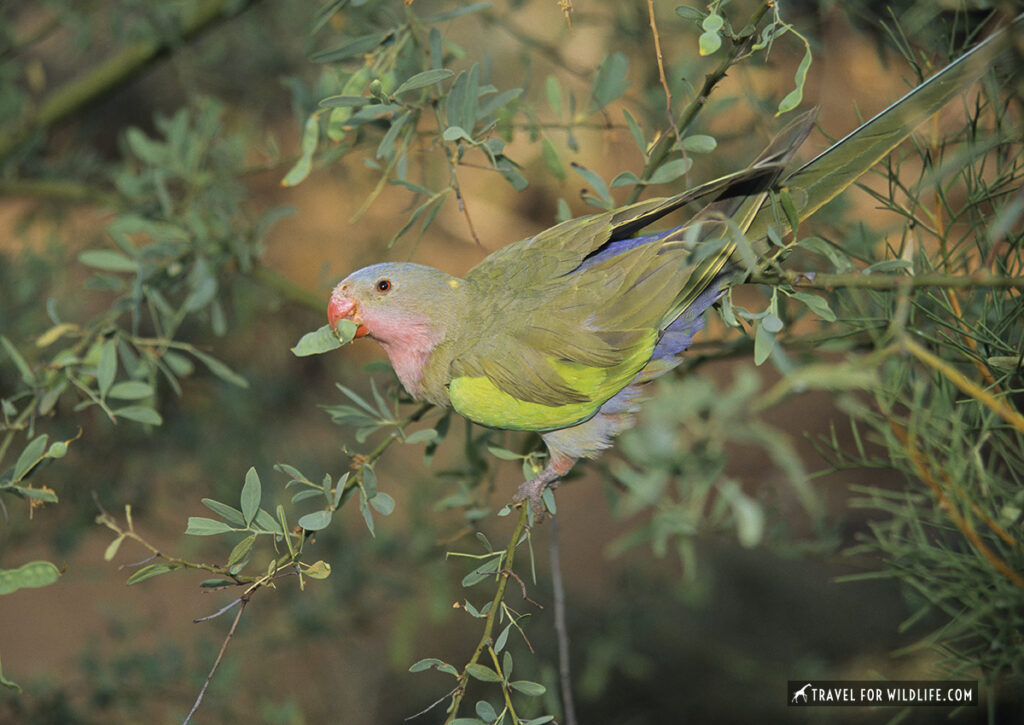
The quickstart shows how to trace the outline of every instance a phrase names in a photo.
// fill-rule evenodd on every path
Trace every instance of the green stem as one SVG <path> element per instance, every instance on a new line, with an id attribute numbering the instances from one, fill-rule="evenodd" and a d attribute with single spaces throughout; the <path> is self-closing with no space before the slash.
<path id="1" fill-rule="evenodd" d="M 469 678 L 468 669 L 469 665 L 475 664 L 479 659 L 492 645 L 492 634 L 498 615 L 501 610 L 501 605 L 514 561 L 515 551 L 527 523 L 529 503 L 524 503 L 521 508 L 520 515 L 504 553 L 502 567 L 498 586 L 485 619 L 485 626 L 478 644 L 470 660 L 463 669 L 458 681 L 459 685 L 454 694 L 450 712 L 444 724 L 449 725 L 455 720 L 459 706 L 465 694 Z"/>

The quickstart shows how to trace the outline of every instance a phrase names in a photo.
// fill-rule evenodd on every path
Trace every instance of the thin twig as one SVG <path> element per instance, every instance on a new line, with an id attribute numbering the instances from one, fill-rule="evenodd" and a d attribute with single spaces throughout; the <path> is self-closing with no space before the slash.
<path id="1" fill-rule="evenodd" d="M 558 515 L 553 515 L 551 519 L 549 538 L 549 552 L 553 591 L 555 626 L 558 650 L 560 684 L 565 725 L 577 725 L 572 689 L 570 665 L 570 648 L 566 618 L 564 586 L 560 564 L 560 556 L 558 530 Z"/>
<path id="2" fill-rule="evenodd" d="M 982 556 L 998 571 L 1019 588 L 1024 589 L 1024 578 L 1012 569 L 1000 556 L 987 546 L 971 524 L 959 511 L 937 482 L 928 464 L 929 460 L 917 447 L 914 434 L 894 421 L 890 421 L 890 426 L 895 436 L 904 447 L 918 475 L 932 491 L 941 507 L 960 531 L 975 547 Z"/>
<path id="3" fill-rule="evenodd" d="M 707 101 L 713 89 L 725 76 L 728 70 L 737 59 L 749 49 L 752 40 L 757 32 L 757 27 L 767 12 L 775 6 L 775 0 L 764 0 L 743 27 L 750 32 L 734 40 L 731 48 L 716 68 L 706 76 L 699 92 L 681 114 L 678 124 L 681 133 L 685 133 L 692 124 Z M 651 150 L 641 175 L 644 180 L 650 179 L 652 175 L 664 162 L 675 143 L 675 139 L 666 134 L 659 139 Z M 645 187 L 639 183 L 633 189 L 626 203 L 630 204 L 636 202 Z"/>
<path id="4" fill-rule="evenodd" d="M 961 275 L 949 275 L 941 273 L 927 273 L 910 276 L 901 274 L 866 274 L 859 272 L 839 274 L 824 274 L 813 272 L 787 271 L 756 272 L 747 279 L 748 283 L 771 285 L 790 285 L 797 288 L 829 290 L 839 288 L 858 288 L 880 290 L 891 290 L 903 288 L 977 288 L 1024 289 L 1024 276 L 1005 276 L 983 272 Z"/>
<path id="5" fill-rule="evenodd" d="M 962 391 L 993 411 L 1024 435 L 1024 415 L 1011 408 L 1004 399 L 996 397 L 986 390 L 969 379 L 949 364 L 916 343 L 908 337 L 904 337 L 900 343 L 901 347 L 929 367 L 938 372 Z"/>
<path id="6" fill-rule="evenodd" d="M 682 141 L 679 129 L 672 111 L 672 96 L 665 72 L 664 64 L 659 35 L 656 23 L 653 0 L 648 0 L 649 21 L 653 36 L 657 65 L 661 84 L 666 97 L 666 114 L 669 122 L 673 130 L 677 143 Z"/>
<path id="7" fill-rule="evenodd" d="M 240 597 L 214 613 L 206 616 L 194 619 L 192 623 L 199 623 L 211 620 L 218 617 L 244 601 L 244 597 Z"/>
<path id="8" fill-rule="evenodd" d="M 459 687 L 457 684 L 456 687 L 447 693 L 423 710 L 413 715 L 404 718 L 405 721 L 410 721 L 427 713 L 439 705 L 447 698 L 455 694 Z"/>
<path id="9" fill-rule="evenodd" d="M 236 630 L 249 599 L 248 593 L 238 600 L 241 605 L 233 623 L 221 647 L 217 657 L 210 671 L 194 704 L 182 723 L 182 725 L 188 725 L 192 717 L 197 710 L 203 699 L 213 677 L 220 664 L 227 647 Z"/>
<path id="10" fill-rule="evenodd" d="M 526 601 L 543 610 L 543 606 L 539 603 L 530 598 L 527 594 L 527 590 L 524 581 L 516 573 L 509 569 L 503 569 L 501 573 L 505 575 L 511 576 L 520 584 L 522 597 Z"/>

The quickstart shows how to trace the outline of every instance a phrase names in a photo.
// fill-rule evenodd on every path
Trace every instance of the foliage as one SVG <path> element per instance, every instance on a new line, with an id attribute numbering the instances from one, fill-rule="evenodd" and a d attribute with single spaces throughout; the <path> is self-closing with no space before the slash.
<path id="1" fill-rule="evenodd" d="M 790 44 L 800 58 L 781 92 L 743 104 L 782 115 L 802 104 L 814 45 L 771 1 L 747 9 L 723 0 L 657 17 L 606 8 L 606 32 L 638 40 L 609 46 L 592 67 L 577 67 L 555 46 L 519 23 L 522 5 L 337 0 L 320 7 L 209 1 L 161 6 L 117 1 L 88 10 L 56 0 L 39 16 L 26 6 L 6 8 L 0 69 L 0 190 L 45 200 L 64 214 L 76 203 L 108 212 L 100 242 L 60 238 L 52 258 L 26 251 L 0 268 L 0 502 L 10 538 L 30 535 L 64 495 L 68 455 L 112 440 L 119 456 L 141 437 L 160 447 L 188 417 L 199 379 L 223 381 L 225 399 L 254 399 L 263 392 L 239 371 L 254 355 L 231 344 L 279 299 L 322 311 L 321 294 L 298 289 L 265 263 L 266 239 L 287 209 L 258 212 L 253 177 L 268 171 L 286 187 L 315 185 L 317 176 L 362 163 L 375 177 L 350 222 L 363 221 L 389 188 L 402 191 L 405 208 L 379 253 L 402 241 L 408 255 L 456 208 L 469 238 L 481 244 L 471 213 L 480 196 L 465 179 L 473 170 L 498 175 L 513 195 L 545 182 L 564 190 L 549 212 L 557 220 L 574 216 L 564 185 L 585 182 L 582 204 L 608 210 L 668 183 L 674 189 L 742 162 L 714 158 L 737 139 L 712 130 L 739 100 L 715 88 L 726 74 L 763 66 L 777 44 Z M 991 72 L 948 133 L 935 124 L 892 155 L 865 191 L 897 221 L 881 230 L 857 223 L 840 201 L 824 209 L 818 224 L 797 223 L 785 189 L 774 196 L 768 255 L 744 245 L 758 293 L 729 292 L 680 376 L 662 381 L 607 469 L 606 489 L 628 531 L 611 547 L 615 555 L 647 542 L 657 556 L 675 550 L 692 578 L 701 536 L 726 532 L 746 548 L 787 539 L 774 509 L 789 498 L 818 526 L 824 507 L 791 437 L 767 419 L 781 403 L 815 389 L 833 396 L 850 432 L 815 439 L 833 471 L 883 469 L 901 474 L 900 487 L 860 486 L 852 505 L 872 511 L 872 521 L 850 554 L 873 562 L 867 577 L 895 577 L 907 588 L 911 611 L 904 627 L 934 626 L 917 644 L 943 652 L 945 669 L 999 686 L 1023 668 L 1019 615 L 1024 594 L 1021 529 L 1024 422 L 1018 410 L 1024 354 L 1021 267 L 1019 85 Z M 538 610 L 533 511 L 509 509 L 492 484 L 503 459 L 519 461 L 527 478 L 543 464 L 532 440 L 466 426 L 461 449 L 451 415 L 409 402 L 390 376 L 388 386 L 337 384 L 344 401 L 321 406 L 343 433 L 342 460 L 276 464 L 280 485 L 270 485 L 252 461 L 234 461 L 239 473 L 197 501 L 211 515 L 187 515 L 179 498 L 170 514 L 189 536 L 172 555 L 146 531 L 156 525 L 124 500 L 95 518 L 112 535 L 103 558 L 112 562 L 126 543 L 148 556 L 124 578 L 130 586 L 183 570 L 204 571 L 203 590 L 232 592 L 232 600 L 209 618 L 234 610 L 235 620 L 186 720 L 199 708 L 250 601 L 295 581 L 305 599 L 361 579 L 341 541 L 348 502 L 381 547 L 395 546 L 397 523 L 384 530 L 379 517 L 406 515 L 417 566 L 445 557 L 461 571 L 460 621 L 478 643 L 465 659 L 407 657 L 402 667 L 455 678 L 437 689 L 448 723 L 559 722 L 570 704 L 530 651 L 529 621 Z M 91 138 L 62 148 L 58 121 L 88 126 L 88 102 L 104 99 L 162 53 L 180 59 L 202 31 L 211 34 L 190 66 L 197 77 L 220 65 L 234 23 L 248 23 L 241 58 L 273 67 L 275 49 L 294 58 L 285 79 L 301 134 L 279 143 L 269 129 L 255 84 L 239 82 L 235 97 L 191 81 L 178 108 L 116 127 L 116 151 Z M 429 489 L 430 514 L 456 513 L 471 542 L 441 547 L 425 513 L 400 511 L 397 482 L 377 479 L 382 460 L 422 446 L 424 470 L 438 456 L 448 465 Z M 41 80 L 42 44 L 53 33 L 90 48 L 106 26 L 123 44 L 108 58 L 91 57 L 51 91 Z M 883 30 L 923 81 L 983 25 L 969 13 L 933 17 L 953 25 L 945 59 L 889 22 Z M 0 595 L 56 584 L 63 570 L 49 561 L 2 561 Z M 607 133 L 634 145 L 634 169 L 602 170 L 586 142 Z M 777 383 L 743 366 L 724 388 L 699 370 L 712 359 L 740 357 L 773 366 Z M 728 470 L 739 445 L 783 485 L 757 489 Z M 326 352 L 353 338 L 354 330 L 323 328 L 298 340 L 294 356 Z M 471 37 L 500 32 L 518 43 L 514 73 Z M 669 39 L 685 59 L 669 74 L 648 43 Z M 51 287 L 32 274 L 35 267 L 65 270 Z M 308 62 L 286 45 L 305 31 Z M 508 542 L 494 547 L 482 529 L 494 526 Z M 527 601 L 522 612 L 510 605 L 509 585 Z M 370 578 L 386 578 L 379 548 Z M 555 61 L 550 73 L 533 68 L 542 57 Z M 699 89 L 675 78 L 705 76 Z M 409 561 L 402 586 L 416 590 Z M 268 455 L 295 461 L 284 448 Z"/>

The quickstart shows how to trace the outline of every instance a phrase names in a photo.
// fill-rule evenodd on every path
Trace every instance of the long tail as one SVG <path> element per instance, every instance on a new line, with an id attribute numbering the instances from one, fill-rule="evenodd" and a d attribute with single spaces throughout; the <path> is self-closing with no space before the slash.
<path id="1" fill-rule="evenodd" d="M 1014 35 L 1024 31 L 1024 13 L 981 43 L 807 163 L 782 178 L 780 185 L 787 188 L 794 202 L 799 220 L 804 220 L 852 184 L 906 138 L 920 124 L 987 71 L 997 58 L 1012 47 Z M 752 240 L 766 237 L 768 227 L 776 223 L 776 216 L 766 204 L 760 210 L 747 230 L 747 237 Z"/>

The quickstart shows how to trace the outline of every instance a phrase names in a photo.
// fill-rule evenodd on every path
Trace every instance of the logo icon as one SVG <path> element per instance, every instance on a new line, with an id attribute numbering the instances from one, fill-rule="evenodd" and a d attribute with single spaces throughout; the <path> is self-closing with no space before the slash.
<path id="1" fill-rule="evenodd" d="M 797 703 L 801 697 L 806 704 L 808 702 L 807 689 L 811 687 L 813 683 L 807 683 L 802 687 L 794 692 L 792 698 L 791 703 Z"/>

